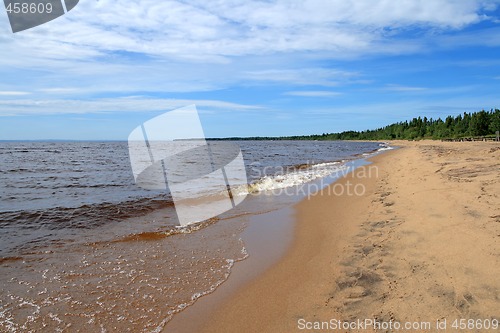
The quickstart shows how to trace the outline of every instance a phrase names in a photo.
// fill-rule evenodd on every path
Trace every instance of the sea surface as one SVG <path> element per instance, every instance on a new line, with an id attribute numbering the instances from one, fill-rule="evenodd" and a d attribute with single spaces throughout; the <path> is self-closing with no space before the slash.
<path id="1" fill-rule="evenodd" d="M 385 144 L 372 142 L 304 141 L 234 141 L 240 148 L 245 162 L 246 178 L 241 193 L 250 193 L 240 205 L 225 213 L 202 222 L 183 227 L 179 226 L 172 198 L 168 190 L 145 190 L 134 183 L 127 142 L 17 142 L 0 142 L 0 331 L 11 332 L 40 331 L 123 332 L 157 332 L 175 314 L 210 292 L 227 279 L 235 262 L 245 259 L 248 255 L 240 236 L 250 215 L 269 212 L 294 202 L 300 195 L 290 195 L 290 190 L 346 170 L 350 162 L 388 148 Z M 233 195 L 240 195 L 235 188 Z"/>

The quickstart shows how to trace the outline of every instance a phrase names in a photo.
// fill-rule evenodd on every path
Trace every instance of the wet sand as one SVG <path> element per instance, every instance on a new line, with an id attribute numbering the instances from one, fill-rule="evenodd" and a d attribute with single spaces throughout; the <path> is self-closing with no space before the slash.
<path id="1" fill-rule="evenodd" d="M 241 235 L 249 255 L 246 259 L 236 263 L 231 271 L 229 279 L 219 286 L 215 292 L 200 298 L 192 305 L 175 315 L 166 325 L 163 332 L 190 333 L 199 331 L 205 323 L 211 320 L 211 316 L 217 311 L 218 307 L 237 293 L 241 287 L 255 279 L 283 257 L 293 238 L 292 207 L 286 207 L 278 210 L 262 214 L 254 215 L 249 218 L 248 225 Z"/>
<path id="2" fill-rule="evenodd" d="M 292 245 L 283 258 L 263 274 L 247 284 L 221 305 L 199 329 L 203 332 L 287 332 L 300 331 L 300 324 L 337 320 L 374 319 L 383 322 L 430 322 L 434 331 L 437 320 L 447 320 L 447 327 L 451 332 L 454 319 L 499 319 L 500 313 L 500 173 L 500 144 L 491 142 L 444 143 L 431 141 L 427 142 L 394 142 L 402 148 L 372 158 L 371 172 L 367 167 L 362 167 L 324 190 L 321 194 L 296 205 L 296 223 Z M 364 188 L 363 195 L 347 194 L 349 186 L 351 190 Z"/>

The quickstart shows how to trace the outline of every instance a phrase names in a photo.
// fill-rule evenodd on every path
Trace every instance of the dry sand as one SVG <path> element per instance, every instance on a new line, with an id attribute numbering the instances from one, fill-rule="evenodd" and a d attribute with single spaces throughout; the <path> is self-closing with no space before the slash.
<path id="1" fill-rule="evenodd" d="M 380 321 L 429 322 L 446 319 L 449 332 L 454 318 L 492 319 L 500 316 L 500 144 L 491 142 L 442 143 L 430 142 L 396 142 L 403 148 L 374 157 L 371 172 L 365 166 L 336 183 L 336 194 L 330 187 L 322 194 L 298 204 L 296 208 L 297 221 L 293 245 L 284 258 L 258 278 L 245 286 L 219 308 L 203 328 L 203 332 L 299 332 L 298 321 L 303 319 L 309 322 L 335 319 L 346 320 L 374 318 Z M 341 185 L 352 188 L 356 184 L 362 184 L 367 192 L 361 196 L 337 195 Z"/>

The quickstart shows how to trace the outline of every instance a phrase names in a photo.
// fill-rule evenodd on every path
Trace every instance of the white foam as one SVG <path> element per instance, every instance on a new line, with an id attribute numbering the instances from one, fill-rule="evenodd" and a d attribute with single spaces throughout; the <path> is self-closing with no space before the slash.
<path id="1" fill-rule="evenodd" d="M 248 192 L 252 193 L 268 191 L 301 185 L 314 180 L 325 177 L 339 171 L 347 169 L 346 165 L 342 165 L 338 162 L 330 162 L 328 163 L 322 163 L 313 165 L 307 169 L 300 170 L 288 173 L 271 176 L 266 176 L 249 185 L 248 186 Z"/>
<path id="2" fill-rule="evenodd" d="M 387 150 L 391 150 L 395 148 L 393 147 L 391 147 L 389 143 L 385 142 L 381 143 L 379 143 L 379 147 L 381 148 L 377 149 L 377 152 L 385 151 Z"/>

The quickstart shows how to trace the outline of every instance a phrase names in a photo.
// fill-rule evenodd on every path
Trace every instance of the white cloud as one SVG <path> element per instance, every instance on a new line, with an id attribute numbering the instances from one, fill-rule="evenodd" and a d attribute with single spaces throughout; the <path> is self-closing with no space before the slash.
<path id="1" fill-rule="evenodd" d="M 29 92 L 19 91 L 0 91 L 0 96 L 18 96 L 31 94 Z"/>
<path id="2" fill-rule="evenodd" d="M 359 73 L 325 68 L 303 68 L 299 69 L 272 69 L 243 72 L 243 78 L 255 81 L 278 82 L 299 85 L 311 85 L 332 86 L 336 86 L 342 83 L 350 82 L 360 75 Z"/>
<path id="3" fill-rule="evenodd" d="M 65 99 L 43 100 L 23 99 L 25 100 L 0 100 L 0 116 L 33 115 L 76 114 L 100 113 L 109 112 L 136 112 L 165 111 L 181 107 L 188 105 L 195 104 L 203 111 L 222 111 L 226 110 L 235 111 L 248 111 L 261 109 L 261 107 L 256 105 L 247 105 L 215 100 L 199 100 L 177 99 L 148 98 L 137 96 L 129 96 L 131 97 L 107 98 L 88 100 L 69 100 Z"/>
<path id="4" fill-rule="evenodd" d="M 388 84 L 382 89 L 385 90 L 389 91 L 408 92 L 418 92 L 427 90 L 427 88 L 423 87 L 410 86 L 406 86 L 395 84 Z"/>
<path id="5" fill-rule="evenodd" d="M 47 88 L 39 89 L 40 92 L 51 94 L 65 94 L 76 93 L 80 91 L 80 89 L 76 88 L 60 88 L 54 87 L 56 88 Z"/>
<path id="6" fill-rule="evenodd" d="M 65 16 L 42 26 L 4 39 L 12 46 L 24 51 L 30 50 L 39 57 L 54 59 L 81 59 L 104 56 L 117 51 L 135 52 L 153 56 L 216 61 L 224 57 L 294 52 L 327 51 L 341 54 L 345 52 L 363 53 L 372 52 L 387 35 L 383 28 L 398 29 L 417 25 L 445 29 L 457 29 L 485 19 L 484 12 L 494 10 L 498 2 L 485 2 L 477 0 L 454 1 L 450 0 L 401 0 L 397 2 L 386 0 L 381 1 L 363 0 L 308 0 L 292 2 L 283 0 L 275 1 L 192 1 L 188 3 L 181 1 L 125 0 L 101 0 L 97 1 L 81 1 L 78 6 Z"/>
<path id="7" fill-rule="evenodd" d="M 328 91 L 290 91 L 285 93 L 285 95 L 295 96 L 306 97 L 332 97 L 341 95 L 342 94 L 338 92 Z"/>
<path id="8" fill-rule="evenodd" d="M 436 87 L 431 87 L 409 86 L 394 84 L 388 84 L 383 87 L 379 89 L 380 91 L 408 93 L 419 93 L 419 95 L 424 95 L 428 97 L 433 96 L 440 95 L 445 96 L 443 95 L 470 94 L 474 91 L 481 91 L 482 87 L 478 85 L 461 85 L 451 86 L 451 85 Z"/>
<path id="9" fill-rule="evenodd" d="M 358 0 L 250 1 L 238 0 L 230 1 L 216 0 L 212 1 L 89 0 L 81 2 L 65 16 L 30 30 L 14 34 L 9 31 L 6 15 L 0 18 L 0 72 L 10 69 L 32 70 L 36 80 L 11 77 L 6 83 L 13 90 L 23 90 L 27 84 L 30 90 L 46 93 L 73 94 L 146 91 L 163 92 L 213 91 L 239 83 L 249 84 L 266 82 L 299 85 L 335 86 L 356 81 L 362 74 L 319 67 L 315 61 L 327 59 L 345 59 L 371 54 L 405 54 L 419 52 L 429 48 L 450 47 L 455 44 L 500 43 L 499 38 L 478 36 L 473 33 L 461 38 L 442 34 L 489 18 L 485 15 L 498 8 L 499 1 L 465 0 L 412 0 L 388 1 Z M 416 27 L 425 29 L 419 35 L 409 36 L 404 34 Z M 56 90 L 69 84 L 74 87 L 75 91 Z M 270 58 L 285 59 L 278 64 Z M 428 30 L 437 35 L 429 39 Z"/>

